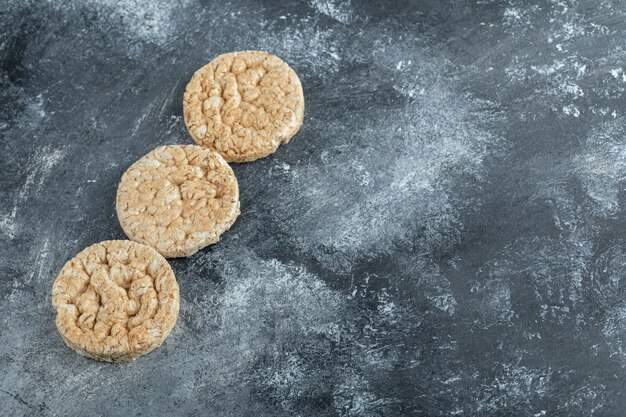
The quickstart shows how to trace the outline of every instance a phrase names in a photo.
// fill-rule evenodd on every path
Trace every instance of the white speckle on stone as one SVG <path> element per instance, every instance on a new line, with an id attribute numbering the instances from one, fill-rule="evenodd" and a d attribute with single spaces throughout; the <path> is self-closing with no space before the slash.
<path id="1" fill-rule="evenodd" d="M 580 112 L 578 108 L 573 104 L 569 104 L 569 105 L 563 107 L 562 109 L 563 113 L 569 116 L 578 117 L 580 116 Z"/>
<path id="2" fill-rule="evenodd" d="M 576 98 L 583 97 L 584 93 L 581 87 L 576 84 L 572 83 L 565 83 L 565 84 L 561 86 L 562 91 L 567 94 L 575 97 Z"/>
<path id="3" fill-rule="evenodd" d="M 531 68 L 532 69 L 542 75 L 552 75 L 565 66 L 565 61 L 561 60 L 558 60 L 553 62 L 553 63 L 549 65 L 545 65 L 537 66 L 532 65 Z"/>
<path id="4" fill-rule="evenodd" d="M 36 99 L 32 102 L 30 106 L 30 110 L 39 120 L 43 119 L 46 115 L 46 113 L 44 109 L 44 100 L 42 95 L 41 93 L 36 96 Z"/>
<path id="5" fill-rule="evenodd" d="M 610 72 L 612 76 L 616 79 L 618 79 L 619 78 L 622 71 L 621 67 L 620 69 L 611 69 Z"/>
<path id="6" fill-rule="evenodd" d="M 17 203 L 12 208 L 10 213 L 6 214 L 0 214 L 0 229 L 5 235 L 11 239 L 15 238 L 17 227 L 16 221 L 17 209 Z"/>
<path id="7" fill-rule="evenodd" d="M 521 19 L 521 17 L 520 10 L 516 8 L 506 8 L 504 12 L 504 17 L 511 20 L 517 20 Z"/>
<path id="8" fill-rule="evenodd" d="M 400 60 L 396 65 L 396 70 L 399 71 L 405 70 L 411 66 L 411 60 Z"/>
<path id="9" fill-rule="evenodd" d="M 437 308 L 449 314 L 449 315 L 453 315 L 455 311 L 457 303 L 453 296 L 450 294 L 443 294 L 445 295 L 436 296 L 432 298 L 432 300 Z"/>

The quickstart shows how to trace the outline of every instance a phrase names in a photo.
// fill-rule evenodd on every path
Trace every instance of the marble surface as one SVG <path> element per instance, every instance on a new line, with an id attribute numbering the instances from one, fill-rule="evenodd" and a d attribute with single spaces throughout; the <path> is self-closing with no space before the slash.
<path id="1" fill-rule="evenodd" d="M 626 209 L 626 41 L 626 4 L 612 1 L 340 1 L 334 0 L 286 1 L 7 0 L 0 7 L 0 415 L 89 416 L 172 415 L 259 416 L 621 416 L 626 408 Z M 285 59 L 301 76 L 306 99 L 305 122 L 295 139 L 267 159 L 233 166 L 241 188 L 241 216 L 219 244 L 172 263 L 181 288 L 181 313 L 175 329 L 161 348 L 129 365 L 114 365 L 84 359 L 65 347 L 56 330 L 50 298 L 51 285 L 62 265 L 84 247 L 102 240 L 124 238 L 114 211 L 115 189 L 123 171 L 139 157 L 161 144 L 191 143 L 182 120 L 182 94 L 192 72 L 220 53 L 244 49 L 264 49 Z"/>

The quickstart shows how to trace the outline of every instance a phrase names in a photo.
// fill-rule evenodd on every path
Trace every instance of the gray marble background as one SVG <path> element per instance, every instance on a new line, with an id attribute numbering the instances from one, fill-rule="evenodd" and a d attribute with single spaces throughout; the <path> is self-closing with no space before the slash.
<path id="1" fill-rule="evenodd" d="M 626 412 L 626 210 L 626 61 L 626 3 L 614 1 L 360 1 L 314 0 L 298 2 L 270 1 L 6 0 L 0 6 L 0 415 L 54 415 L 371 416 L 623 416 Z M 182 92 L 192 72 L 220 53 L 244 49 L 263 49 L 284 58 L 300 75 L 306 96 L 305 124 L 292 142 L 264 160 L 233 166 L 241 186 L 241 216 L 219 244 L 172 264 L 181 287 L 181 313 L 175 329 L 161 348 L 129 365 L 111 365 L 84 359 L 66 348 L 55 329 L 50 287 L 62 265 L 84 247 L 102 240 L 124 238 L 114 212 L 115 189 L 123 171 L 140 156 L 161 144 L 191 143 L 182 120 Z"/>

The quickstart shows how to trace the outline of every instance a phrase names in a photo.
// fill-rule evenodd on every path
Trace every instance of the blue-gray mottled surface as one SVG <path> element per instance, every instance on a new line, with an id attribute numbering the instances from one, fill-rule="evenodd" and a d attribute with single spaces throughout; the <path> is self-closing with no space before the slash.
<path id="1" fill-rule="evenodd" d="M 12 1 L 0 4 L 0 415 L 448 416 L 621 416 L 626 408 L 626 112 L 626 4 L 612 1 L 418 1 L 372 2 L 307 1 L 155 2 L 150 0 Z M 49 289 L 62 264 L 83 248 L 100 240 L 124 238 L 114 212 L 115 188 L 125 168 L 158 144 L 191 143 L 181 119 L 183 90 L 193 71 L 220 53 L 243 49 L 264 49 L 285 59 L 300 74 L 306 97 L 305 124 L 294 139 L 267 159 L 234 166 L 241 188 L 241 216 L 220 243 L 186 259 L 171 261 L 181 287 L 181 312 L 176 328 L 161 348 L 129 365 L 112 365 L 84 359 L 65 347 L 55 328 Z"/>

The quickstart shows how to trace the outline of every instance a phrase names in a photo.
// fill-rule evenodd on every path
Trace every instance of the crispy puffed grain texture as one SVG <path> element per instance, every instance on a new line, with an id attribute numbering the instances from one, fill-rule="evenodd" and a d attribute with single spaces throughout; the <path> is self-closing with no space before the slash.
<path id="1" fill-rule="evenodd" d="M 183 107 L 184 119 L 189 133 L 197 144 L 208 147 L 218 152 L 229 162 L 248 162 L 264 157 L 276 151 L 279 145 L 287 143 L 299 129 L 303 122 L 304 100 L 301 83 L 296 73 L 281 59 L 265 52 L 257 51 L 241 51 L 221 55 L 194 73 L 184 92 Z"/>
<path id="2" fill-rule="evenodd" d="M 179 288 L 173 272 L 166 260 L 151 247 L 127 240 L 100 242 L 85 249 L 65 264 L 52 287 L 52 302 L 57 312 L 56 323 L 58 330 L 66 344 L 81 355 L 97 360 L 113 362 L 131 361 L 159 347 L 172 330 L 177 320 L 179 309 Z"/>
<path id="3" fill-rule="evenodd" d="M 219 241 L 220 236 L 231 227 L 239 213 L 239 192 L 236 178 L 231 168 L 219 154 L 209 149 L 194 145 L 171 145 L 156 148 L 134 163 L 123 175 L 117 191 L 116 210 L 122 228 L 131 240 L 150 245 L 166 258 L 190 256 L 202 248 Z"/>

